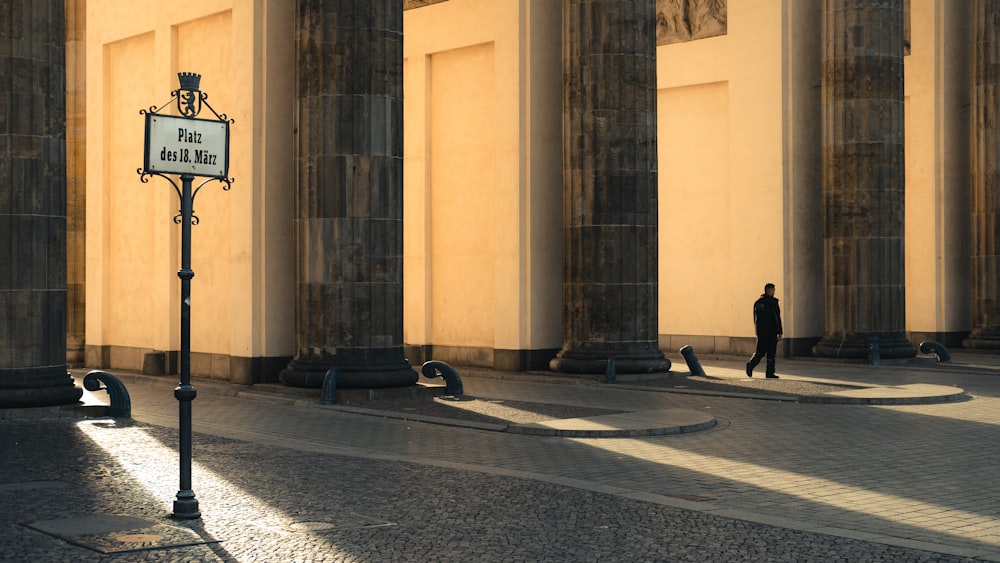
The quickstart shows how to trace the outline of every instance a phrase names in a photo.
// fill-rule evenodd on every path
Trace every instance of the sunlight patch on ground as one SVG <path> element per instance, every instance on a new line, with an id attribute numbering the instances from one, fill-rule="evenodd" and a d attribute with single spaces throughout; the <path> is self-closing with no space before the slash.
<path id="1" fill-rule="evenodd" d="M 456 409 L 481 414 L 495 418 L 499 420 L 517 423 L 536 422 L 555 419 L 555 417 L 542 414 L 532 411 L 509 406 L 500 401 L 493 401 L 480 399 L 472 400 L 452 400 L 437 398 L 433 400 L 439 404 Z"/>
<path id="2" fill-rule="evenodd" d="M 163 502 L 166 511 L 171 512 L 179 485 L 179 460 L 178 453 L 147 433 L 140 425 L 118 426 L 114 421 L 102 419 L 82 421 L 77 426 L 95 445 L 103 449 L 151 495 Z M 229 533 L 249 525 L 281 535 L 291 535 L 296 521 L 241 488 L 234 486 L 222 476 L 202 466 L 195 461 L 192 465 L 192 488 L 199 503 L 202 524 L 206 530 L 224 542 Z M 335 545 L 328 545 L 331 556 L 340 552 Z M 231 522 L 228 515 L 239 514 L 240 522 Z M 314 537 L 315 542 L 324 541 L 319 537 Z M 344 557 L 350 557 L 350 553 L 340 553 Z"/>
<path id="3" fill-rule="evenodd" d="M 636 440 L 611 440 L 573 439 L 587 447 L 603 449 L 618 455 L 635 455 L 649 463 L 653 459 L 670 459 L 668 465 L 730 481 L 734 481 L 787 496 L 790 507 L 801 510 L 806 503 L 817 504 L 816 510 L 828 507 L 895 522 L 912 528 L 945 534 L 992 545 L 1000 545 L 1000 520 L 994 515 L 978 514 L 924 501 L 874 491 L 811 475 L 785 471 L 762 465 L 696 453 L 687 450 Z M 782 503 L 775 501 L 772 506 L 778 509 Z"/>

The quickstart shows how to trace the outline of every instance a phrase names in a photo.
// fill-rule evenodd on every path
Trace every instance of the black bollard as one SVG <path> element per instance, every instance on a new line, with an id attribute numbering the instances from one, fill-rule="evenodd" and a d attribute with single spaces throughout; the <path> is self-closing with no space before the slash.
<path id="1" fill-rule="evenodd" d="M 326 405 L 336 404 L 336 391 L 337 381 L 341 370 L 337 367 L 333 367 L 326 371 L 322 385 L 321 398 L 321 404 Z"/>
<path id="2" fill-rule="evenodd" d="M 680 352 L 684 358 L 692 375 L 707 376 L 697 358 L 693 349 L 689 344 L 680 349 Z"/>
<path id="3" fill-rule="evenodd" d="M 925 341 L 920 343 L 919 347 L 919 351 L 924 354 L 935 354 L 939 363 L 946 363 L 951 361 L 951 357 L 947 348 L 943 345 L 935 341 Z"/>
<path id="4" fill-rule="evenodd" d="M 868 338 L 868 359 L 870 364 L 876 366 L 880 365 L 880 352 L 878 336 L 873 335 Z"/>
<path id="5" fill-rule="evenodd" d="M 446 363 L 438 361 L 426 361 L 421 368 L 421 373 L 428 378 L 442 377 L 446 383 L 445 395 L 456 396 L 463 395 L 464 391 L 463 385 L 460 376 L 453 367 Z"/>
<path id="6" fill-rule="evenodd" d="M 116 418 L 131 418 L 131 408 L 130 397 L 127 390 L 122 382 L 116 377 L 109 373 L 98 370 L 93 370 L 87 373 L 83 381 L 84 387 L 89 391 L 96 391 L 103 389 L 107 391 L 110 400 L 109 411 L 110 416 Z"/>

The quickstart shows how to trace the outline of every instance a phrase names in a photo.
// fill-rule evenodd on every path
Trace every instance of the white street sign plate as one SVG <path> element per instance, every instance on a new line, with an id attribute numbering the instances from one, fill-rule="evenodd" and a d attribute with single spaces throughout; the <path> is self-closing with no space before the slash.
<path id="1" fill-rule="evenodd" d="M 147 113 L 146 118 L 144 171 L 148 173 L 175 174 L 226 178 L 228 174 L 229 121 L 208 120 L 180 117 L 151 113 Z"/>

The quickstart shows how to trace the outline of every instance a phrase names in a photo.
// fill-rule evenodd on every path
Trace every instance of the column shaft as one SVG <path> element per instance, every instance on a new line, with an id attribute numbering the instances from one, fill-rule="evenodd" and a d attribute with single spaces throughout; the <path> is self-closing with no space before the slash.
<path id="1" fill-rule="evenodd" d="M 904 217 L 905 162 L 904 157 L 903 38 L 903 0 L 872 2 L 868 0 L 824 0 L 823 21 L 824 44 L 822 89 L 823 129 L 824 270 L 825 278 L 825 336 L 814 349 L 816 356 L 862 358 L 869 356 L 869 343 L 877 337 L 881 358 L 913 357 L 916 352 L 905 336 Z"/>
<path id="2" fill-rule="evenodd" d="M 85 321 L 86 296 L 85 289 L 86 179 L 86 74 L 85 70 L 86 18 L 86 0 L 66 0 L 67 34 L 66 55 L 67 77 L 66 108 L 67 186 L 67 362 L 72 366 L 84 366 L 86 332 Z"/>
<path id="3" fill-rule="evenodd" d="M 1000 142 L 1000 60 L 996 54 L 1000 44 L 1000 0 L 974 0 L 975 41 L 973 55 L 973 144 L 971 153 L 972 181 L 972 241 L 971 256 L 973 271 L 973 330 L 963 344 L 968 348 L 1000 350 L 1000 259 L 997 244 L 1000 239 L 1000 196 L 1000 164 L 997 159 Z"/>
<path id="4" fill-rule="evenodd" d="M 66 194 L 65 139 L 65 22 L 63 2 L 58 0 L 0 0 L 0 84 L 0 95 L 6 119 L 0 120 L 0 265 L 0 364 L 0 408 L 74 404 L 81 396 L 66 368 Z"/>
<path id="5" fill-rule="evenodd" d="M 297 257 L 296 302 L 296 356 L 280 378 L 292 386 L 320 387 L 326 369 L 341 368 L 338 387 L 391 387 L 415 384 L 417 377 L 402 353 L 402 3 L 398 0 L 305 0 L 299 2 L 296 34 L 298 63 L 298 114 L 295 236 Z"/>
<path id="6" fill-rule="evenodd" d="M 579 373 L 603 373 L 610 358 L 614 358 L 618 372 L 627 373 L 667 371 L 671 365 L 658 348 L 657 193 L 655 3 L 648 0 L 563 0 L 563 160 L 564 212 L 563 348 L 549 366 L 556 371 Z"/>

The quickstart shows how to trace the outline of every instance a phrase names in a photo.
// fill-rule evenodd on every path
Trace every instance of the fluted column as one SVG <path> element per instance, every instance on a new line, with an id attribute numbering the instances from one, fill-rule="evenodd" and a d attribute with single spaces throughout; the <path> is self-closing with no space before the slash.
<path id="1" fill-rule="evenodd" d="M 657 196 L 655 2 L 648 0 L 562 0 L 564 244 L 563 319 L 564 344 L 550 366 L 552 370 L 575 373 L 604 373 L 609 359 L 614 357 L 617 371 L 627 373 L 668 371 L 670 363 L 658 348 Z"/>
<path id="2" fill-rule="evenodd" d="M 825 334 L 813 352 L 820 357 L 868 358 L 870 343 L 877 339 L 881 358 L 913 357 L 917 351 L 905 336 L 904 215 L 905 163 L 904 159 L 903 0 L 823 0 L 823 66 L 822 89 L 823 130 L 824 271 L 825 277 Z"/>
<path id="3" fill-rule="evenodd" d="M 297 3 L 297 157 L 295 236 L 297 259 L 296 298 L 296 355 L 280 379 L 290 386 L 320 387 L 326 370 L 337 366 L 341 371 L 337 387 L 366 388 L 405 386 L 417 382 L 417 375 L 404 357 L 402 343 L 402 2 L 398 0 L 303 0 Z"/>
<path id="4" fill-rule="evenodd" d="M 86 225 L 86 55 L 86 0 L 65 0 L 67 35 L 66 53 L 67 81 L 66 106 L 67 188 L 67 363 L 72 366 L 84 366 L 86 331 L 85 321 L 86 303 L 85 283 L 86 247 L 85 243 Z"/>
<path id="5" fill-rule="evenodd" d="M 6 118 L 0 120 L 0 295 L 0 408 L 46 406 L 76 403 L 81 396 L 66 368 L 66 187 L 65 124 L 65 30 L 64 4 L 61 0 L 0 0 L 0 98 Z"/>
<path id="6" fill-rule="evenodd" d="M 972 178 L 972 241 L 971 256 L 973 271 L 973 330 L 963 344 L 967 348 L 1000 350 L 1000 258 L 998 246 L 1000 238 L 1000 164 L 997 157 L 1000 146 L 1000 83 L 1000 59 L 997 55 L 1000 44 L 1000 0 L 974 0 L 974 22 L 975 32 L 973 58 L 973 143 L 971 152 Z"/>

